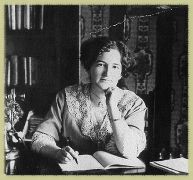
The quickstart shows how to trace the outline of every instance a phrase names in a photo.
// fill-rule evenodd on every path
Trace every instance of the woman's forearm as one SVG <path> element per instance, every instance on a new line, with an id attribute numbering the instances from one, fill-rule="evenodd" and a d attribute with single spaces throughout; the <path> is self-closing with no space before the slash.
<path id="1" fill-rule="evenodd" d="M 113 134 L 114 138 L 117 148 L 122 155 L 129 158 L 136 157 L 138 156 L 141 151 L 145 148 L 145 144 L 146 144 L 144 133 L 142 132 L 138 129 L 137 128 L 128 126 L 125 120 L 121 119 L 113 122 L 112 121 Z"/>
<path id="2" fill-rule="evenodd" d="M 117 146 L 117 148 L 122 155 L 129 158 L 130 157 L 137 157 L 141 151 L 145 148 L 146 140 L 144 132 L 143 132 L 135 127 L 129 126 L 123 117 L 121 117 L 121 114 L 117 107 L 110 107 L 109 110 L 110 119 L 113 131 L 113 134 L 116 146 Z"/>
<path id="3" fill-rule="evenodd" d="M 47 135 L 39 132 L 35 132 L 32 138 L 32 150 L 43 155 L 44 156 L 49 157 L 53 159 L 54 159 L 58 158 L 56 157 L 57 151 L 61 148 L 57 146 L 55 141 L 54 138 Z"/>

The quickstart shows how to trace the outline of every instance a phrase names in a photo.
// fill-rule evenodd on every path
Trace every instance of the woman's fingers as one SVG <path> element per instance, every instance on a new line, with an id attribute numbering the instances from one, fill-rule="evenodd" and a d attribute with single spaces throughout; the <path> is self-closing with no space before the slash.
<path id="1" fill-rule="evenodd" d="M 74 151 L 70 146 L 66 146 L 65 149 L 68 153 L 69 151 L 69 153 L 73 158 L 77 158 L 79 153 L 77 152 L 79 151 Z"/>
<path id="2" fill-rule="evenodd" d="M 79 155 L 79 152 L 77 151 L 74 152 L 78 155 Z"/>
<path id="3" fill-rule="evenodd" d="M 66 157 L 69 161 L 73 160 L 73 159 L 72 155 L 68 152 L 66 152 Z"/>
<path id="4" fill-rule="evenodd" d="M 119 100 L 120 100 L 120 93 L 117 87 L 109 87 L 106 91 L 105 93 L 106 99 L 107 106 L 108 105 L 114 104 L 117 105 Z"/>
<path id="5" fill-rule="evenodd" d="M 70 153 L 63 148 L 63 149 L 58 150 L 57 154 L 56 155 L 58 161 L 62 163 L 66 163 L 72 161 L 73 159 L 73 158 Z"/>
<path id="6" fill-rule="evenodd" d="M 65 148 L 60 149 L 57 153 L 57 158 L 59 161 L 59 162 L 63 163 L 67 163 L 71 161 L 75 158 L 76 159 L 78 157 L 79 153 L 78 151 L 74 151 L 70 146 L 66 146 Z"/>

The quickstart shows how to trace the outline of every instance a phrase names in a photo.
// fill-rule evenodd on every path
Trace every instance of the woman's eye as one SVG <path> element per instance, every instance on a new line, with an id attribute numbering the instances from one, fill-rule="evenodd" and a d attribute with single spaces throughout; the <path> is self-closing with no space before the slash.
<path id="1" fill-rule="evenodd" d="M 119 66 L 113 66 L 113 69 L 119 69 Z"/>
<path id="2" fill-rule="evenodd" d="M 98 63 L 97 66 L 98 67 L 102 67 L 104 65 L 102 63 Z"/>

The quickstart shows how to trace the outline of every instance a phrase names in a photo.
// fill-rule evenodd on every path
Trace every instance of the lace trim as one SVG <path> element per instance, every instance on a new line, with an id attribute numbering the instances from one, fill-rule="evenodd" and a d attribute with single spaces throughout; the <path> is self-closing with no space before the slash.
<path id="1" fill-rule="evenodd" d="M 41 148 L 48 145 L 55 146 L 56 146 L 56 143 L 53 137 L 50 136 L 40 132 L 35 132 L 32 137 L 32 149 L 37 152 L 39 152 Z"/>
<path id="2" fill-rule="evenodd" d="M 91 104 L 90 95 L 90 84 L 84 84 L 82 85 L 76 85 L 65 88 L 66 98 L 66 100 L 69 112 L 74 116 L 74 118 L 82 133 L 86 138 L 89 138 L 94 141 L 103 143 L 105 144 L 111 138 L 112 134 L 112 128 L 110 122 L 108 113 L 105 117 L 101 126 L 99 126 L 97 121 L 94 117 L 92 111 L 93 113 L 93 109 Z M 136 101 L 137 97 L 133 92 L 120 90 L 121 91 L 119 92 L 123 94 L 122 98 L 118 104 L 118 107 L 123 116 L 127 109 L 131 109 L 130 108 L 135 101 Z"/>
<path id="3" fill-rule="evenodd" d="M 93 112 L 92 114 L 93 109 L 91 105 L 90 94 L 90 84 L 84 84 L 83 86 L 79 86 L 75 85 L 76 86 L 71 86 L 65 89 L 67 105 L 70 113 L 74 116 L 77 123 L 77 124 L 81 130 L 82 134 L 88 138 L 89 138 L 94 141 L 103 141 L 104 144 L 112 133 L 112 130 L 108 115 L 105 117 L 103 122 L 101 126 L 98 126 L 98 122 L 94 120 Z"/>

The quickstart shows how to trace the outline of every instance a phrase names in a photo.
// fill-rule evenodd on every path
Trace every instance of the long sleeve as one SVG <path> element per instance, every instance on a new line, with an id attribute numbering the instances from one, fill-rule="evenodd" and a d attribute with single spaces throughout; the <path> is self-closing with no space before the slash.
<path id="1" fill-rule="evenodd" d="M 49 157 L 53 159 L 56 159 L 57 151 L 61 148 L 57 146 L 55 141 L 54 138 L 40 132 L 35 132 L 32 138 L 32 146 L 31 146 L 33 151 L 37 153 L 39 153 L 45 156 Z"/>
<path id="2" fill-rule="evenodd" d="M 128 106 L 128 108 L 125 112 L 125 114 L 122 120 L 117 121 L 113 122 L 115 124 L 112 124 L 113 128 L 113 135 L 111 139 L 107 145 L 106 144 L 106 149 L 111 152 L 114 153 L 118 152 L 123 156 L 129 158 L 137 157 L 144 149 L 146 145 L 146 139 L 144 131 L 145 122 L 144 120 L 146 109 L 145 103 L 144 103 L 142 99 L 138 97 L 132 104 L 131 106 Z"/>
<path id="3" fill-rule="evenodd" d="M 78 86 L 72 86 L 59 92 L 56 97 L 50 109 L 45 118 L 45 121 L 39 125 L 34 135 L 34 139 L 32 144 L 33 150 L 42 154 L 46 154 L 50 148 L 51 155 L 54 149 L 54 152 L 56 149 L 65 145 L 65 138 L 68 137 L 71 139 L 71 147 L 75 150 L 81 153 L 90 152 L 90 151 L 94 152 L 95 144 L 90 140 L 88 136 L 84 135 L 82 132 L 82 121 L 83 113 L 78 112 L 83 109 L 79 102 L 83 102 L 84 105 L 85 97 L 83 94 L 80 100 L 77 98 L 76 94 L 81 91 L 74 88 Z M 49 142 L 52 141 L 52 143 Z M 87 109 L 89 108 L 84 108 Z"/>
<path id="4" fill-rule="evenodd" d="M 62 130 L 62 120 L 61 116 L 63 111 L 64 103 L 64 99 L 62 93 L 58 93 L 50 109 L 45 118 L 45 121 L 39 125 L 35 133 L 33 134 L 31 148 L 32 146 L 32 150 L 38 153 L 40 153 L 49 157 L 54 158 L 55 155 L 58 149 L 59 151 L 60 147 L 57 146 L 56 142 L 59 141 L 60 134 Z"/>
<path id="5" fill-rule="evenodd" d="M 45 119 L 44 122 L 39 125 L 36 131 L 39 132 L 46 134 L 49 136 L 54 138 L 56 140 L 54 141 L 59 141 L 61 132 L 62 132 L 63 126 L 62 128 L 64 118 L 63 113 L 64 113 L 65 105 L 65 94 L 61 92 L 59 92 L 56 96 L 56 97 L 51 106 L 50 109 L 44 119 Z"/>

